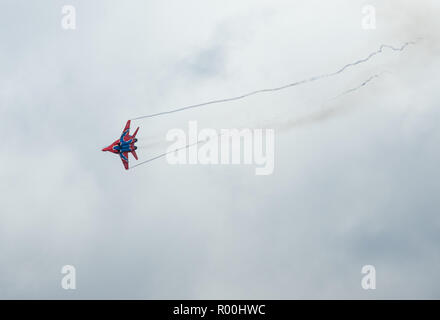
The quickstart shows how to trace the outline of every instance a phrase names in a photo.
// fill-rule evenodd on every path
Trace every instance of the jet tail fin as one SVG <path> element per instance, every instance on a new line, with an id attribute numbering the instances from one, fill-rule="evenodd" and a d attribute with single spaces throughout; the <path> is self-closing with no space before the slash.
<path id="1" fill-rule="evenodd" d="M 134 151 L 133 149 L 132 154 L 137 161 L 138 159 L 138 157 L 135 150 Z"/>
<path id="2" fill-rule="evenodd" d="M 134 138 L 138 132 L 139 128 L 139 126 L 135 131 L 132 137 Z"/>

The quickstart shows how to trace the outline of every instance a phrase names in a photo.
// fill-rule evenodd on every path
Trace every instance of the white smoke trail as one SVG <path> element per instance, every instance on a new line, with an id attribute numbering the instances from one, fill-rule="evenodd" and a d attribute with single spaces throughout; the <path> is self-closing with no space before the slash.
<path id="1" fill-rule="evenodd" d="M 291 129 L 295 127 L 307 125 L 322 121 L 340 114 L 351 106 L 344 105 L 342 106 L 337 106 L 330 108 L 324 109 L 314 113 L 305 116 L 300 118 L 289 120 L 283 123 L 278 123 L 267 126 L 272 126 L 276 127 L 280 130 L 283 131 Z M 370 82 L 379 77 L 386 72 L 381 72 L 370 77 L 363 82 L 359 85 L 355 87 L 345 91 L 335 96 L 327 101 L 323 106 L 329 102 L 351 93 L 356 91 L 369 84 Z"/>
<path id="2" fill-rule="evenodd" d="M 186 149 L 192 146 L 205 142 L 205 140 L 200 140 L 194 143 L 190 144 L 189 144 L 183 147 L 163 153 L 151 158 L 137 164 L 130 167 L 130 169 L 132 169 L 143 164 L 150 162 L 163 157 L 171 153 L 176 152 L 180 150 Z"/>
<path id="3" fill-rule="evenodd" d="M 338 110 L 336 107 L 331 109 L 327 109 L 311 115 L 307 116 L 303 118 L 288 122 L 280 126 L 279 123 L 277 126 L 281 129 L 288 129 L 294 126 L 301 125 L 309 124 L 323 119 L 336 114 Z M 163 153 L 139 163 L 129 168 L 132 169 L 136 167 L 153 161 L 163 157 L 171 153 L 176 152 L 180 150 L 186 149 L 192 146 L 200 144 L 206 142 L 206 140 L 199 140 L 194 143 L 188 144 L 186 146 L 170 151 Z M 380 77 L 384 73 L 380 73 L 372 76 L 366 80 L 356 87 L 350 89 L 345 91 L 338 95 L 330 99 L 330 101 L 358 90 L 365 86 L 376 78 Z M 216 135 L 219 137 L 222 135 Z"/>
<path id="4" fill-rule="evenodd" d="M 335 76 L 343 72 L 349 68 L 368 61 L 375 56 L 383 52 L 384 49 L 389 49 L 395 51 L 403 51 L 407 46 L 412 44 L 416 44 L 416 41 L 408 41 L 410 42 L 405 42 L 402 46 L 397 48 L 390 45 L 381 45 L 379 49 L 369 54 L 367 57 L 348 64 L 344 66 L 338 70 L 334 72 L 312 77 L 302 80 L 278 87 L 262 89 L 238 96 L 229 98 L 214 100 L 203 103 L 187 106 L 171 110 L 137 117 L 130 120 L 137 120 L 146 118 L 150 118 L 163 115 L 179 112 L 190 109 L 197 108 L 209 105 L 238 100 L 254 95 L 261 93 L 272 92 L 278 91 L 307 83 L 330 77 Z"/>

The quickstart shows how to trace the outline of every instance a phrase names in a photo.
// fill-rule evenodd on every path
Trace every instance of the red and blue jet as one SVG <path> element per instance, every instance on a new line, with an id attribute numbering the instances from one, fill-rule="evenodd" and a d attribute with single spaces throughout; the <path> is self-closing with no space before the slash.
<path id="1" fill-rule="evenodd" d="M 132 154 L 138 161 L 138 157 L 135 151 L 138 148 L 134 144 L 139 140 L 135 138 L 139 128 L 139 126 L 131 137 L 129 133 L 131 120 L 128 120 L 126 125 L 120 138 L 107 147 L 102 149 L 102 151 L 108 151 L 119 155 L 121 159 L 126 170 L 130 169 L 129 168 L 129 163 L 128 156 L 131 151 Z"/>

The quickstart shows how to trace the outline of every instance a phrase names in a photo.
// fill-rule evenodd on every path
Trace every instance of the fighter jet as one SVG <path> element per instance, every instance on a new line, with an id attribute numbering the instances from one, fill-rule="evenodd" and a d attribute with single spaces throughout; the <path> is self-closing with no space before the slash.
<path id="1" fill-rule="evenodd" d="M 139 128 L 139 126 L 131 137 L 129 134 L 131 121 L 128 120 L 122 134 L 120 138 L 107 147 L 102 149 L 102 151 L 108 151 L 119 155 L 121 159 L 126 170 L 130 169 L 129 168 L 129 161 L 128 156 L 131 151 L 132 154 L 137 161 L 138 157 L 135 151 L 138 148 L 134 144 L 139 140 L 135 138 Z"/>

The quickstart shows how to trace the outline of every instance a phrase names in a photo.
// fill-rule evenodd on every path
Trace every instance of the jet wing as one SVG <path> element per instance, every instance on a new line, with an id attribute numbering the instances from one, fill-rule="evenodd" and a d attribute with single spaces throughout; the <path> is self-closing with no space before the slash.
<path id="1" fill-rule="evenodd" d="M 138 160 L 138 157 L 136 151 L 133 149 L 131 152 L 135 159 Z"/>
<path id="2" fill-rule="evenodd" d="M 124 152 L 119 154 L 123 164 L 126 170 L 130 169 L 129 168 L 128 152 Z"/>
<path id="3" fill-rule="evenodd" d="M 129 141 L 131 137 L 129 135 L 131 120 L 128 120 L 122 134 L 120 138 L 120 142 L 125 142 Z"/>

